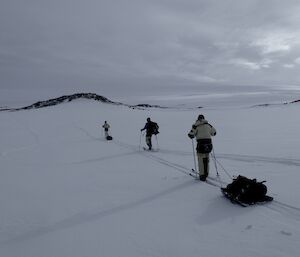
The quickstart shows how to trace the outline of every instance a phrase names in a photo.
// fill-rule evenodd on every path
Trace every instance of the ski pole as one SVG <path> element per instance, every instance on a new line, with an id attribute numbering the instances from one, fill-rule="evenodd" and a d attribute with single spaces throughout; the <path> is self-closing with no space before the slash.
<path id="1" fill-rule="evenodd" d="M 159 150 L 159 147 L 158 138 L 156 134 L 155 136 L 157 144 L 157 150 Z"/>
<path id="2" fill-rule="evenodd" d="M 193 153 L 194 162 L 195 172 L 197 172 L 196 163 L 195 151 L 194 146 L 194 139 L 192 139 L 192 143 Z"/>
<path id="3" fill-rule="evenodd" d="M 223 166 L 217 159 L 216 161 L 220 166 L 226 174 L 230 179 L 233 179 L 233 177 Z"/>
<path id="4" fill-rule="evenodd" d="M 217 174 L 218 177 L 219 175 L 217 168 L 218 163 L 220 166 L 226 174 L 230 179 L 233 179 L 233 177 L 223 166 L 216 158 L 215 153 L 213 148 L 212 155 L 212 156 L 214 160 Z"/>
<path id="5" fill-rule="evenodd" d="M 141 130 L 140 134 L 139 147 L 139 152 L 141 147 L 141 142 L 142 132 Z"/>
<path id="6" fill-rule="evenodd" d="M 217 178 L 218 178 L 220 184 L 220 188 L 222 188 L 222 182 L 220 177 L 219 174 L 217 166 L 217 162 L 214 150 L 214 149 L 213 147 L 211 154 L 211 156 L 214 161 L 215 169 L 217 174 Z"/>
<path id="7" fill-rule="evenodd" d="M 218 177 L 219 177 L 218 168 L 217 167 L 217 163 L 215 155 L 214 149 L 212 149 L 212 153 L 211 154 L 214 161 L 215 169 Z"/>

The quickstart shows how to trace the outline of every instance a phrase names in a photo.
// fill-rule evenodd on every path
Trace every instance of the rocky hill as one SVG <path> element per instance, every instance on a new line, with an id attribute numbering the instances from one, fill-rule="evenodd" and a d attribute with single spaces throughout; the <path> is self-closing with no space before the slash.
<path id="1" fill-rule="evenodd" d="M 74 93 L 76 94 L 68 95 L 64 95 L 60 97 L 42 101 L 39 101 L 28 106 L 18 108 L 0 107 L 0 111 L 13 111 L 26 110 L 35 109 L 53 106 L 64 103 L 70 102 L 74 100 L 81 99 L 87 99 L 96 101 L 109 104 L 126 106 L 133 109 L 138 109 L 155 108 L 166 109 L 168 108 L 173 109 L 170 107 L 165 107 L 157 105 L 153 105 L 142 103 L 144 104 L 130 105 L 126 104 L 112 101 L 105 97 L 94 93 Z M 251 107 L 266 107 L 268 106 L 284 104 L 284 105 L 289 104 L 299 103 L 300 101 L 300 100 L 294 100 L 294 101 L 275 104 L 268 104 L 270 103 L 261 104 L 253 106 Z M 204 108 L 202 107 L 197 107 L 197 109 Z"/>
<path id="2" fill-rule="evenodd" d="M 28 106 L 17 108 L 12 108 L 4 107 L 0 108 L 0 111 L 14 111 L 25 110 L 42 108 L 46 107 L 53 106 L 64 103 L 70 102 L 74 100 L 81 99 L 87 99 L 94 100 L 99 102 L 111 104 L 116 105 L 120 105 L 127 106 L 127 107 L 135 109 L 135 108 L 139 109 L 152 108 L 168 108 L 166 107 L 162 107 L 158 105 L 143 104 L 133 105 L 129 105 L 118 102 L 116 102 L 112 101 L 105 97 L 94 93 L 74 93 L 76 94 L 69 95 L 65 95 L 60 97 L 42 101 L 39 101 Z"/>

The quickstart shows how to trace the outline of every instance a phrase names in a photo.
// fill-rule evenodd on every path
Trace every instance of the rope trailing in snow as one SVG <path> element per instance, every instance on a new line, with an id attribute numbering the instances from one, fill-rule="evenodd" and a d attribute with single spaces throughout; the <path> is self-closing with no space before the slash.
<path id="1" fill-rule="evenodd" d="M 230 179 L 233 179 L 233 177 L 223 166 L 217 159 L 215 155 L 214 148 L 213 151 L 211 155 L 213 160 L 214 160 L 216 170 L 217 174 L 218 177 L 219 175 L 217 168 L 217 164 L 219 165 Z"/>

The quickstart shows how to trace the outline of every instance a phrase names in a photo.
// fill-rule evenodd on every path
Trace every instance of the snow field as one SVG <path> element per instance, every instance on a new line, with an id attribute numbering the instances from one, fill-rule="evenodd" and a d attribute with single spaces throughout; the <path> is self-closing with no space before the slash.
<path id="1" fill-rule="evenodd" d="M 188 110 L 133 110 L 125 107 L 82 101 L 37 110 L 0 113 L 0 159 L 1 163 L 0 180 L 0 256 L 10 257 L 15 256 L 65 256 L 129 256 L 133 257 L 148 256 L 233 256 L 287 256 L 294 257 L 298 255 L 300 211 L 299 188 L 299 140 L 298 133 L 300 124 L 299 105 L 279 106 L 264 108 L 247 108 Z M 218 160 L 230 175 L 244 175 L 267 181 L 269 194 L 275 198 L 274 202 L 267 205 L 244 208 L 232 204 L 222 196 L 218 188 L 197 181 L 185 173 L 194 166 L 191 141 L 186 135 L 200 112 L 216 127 L 218 133 L 214 140 L 215 153 Z M 153 137 L 153 147 L 160 147 L 158 152 L 146 152 L 139 149 L 145 142 L 140 130 L 144 125 L 148 116 L 160 124 L 159 145 Z M 101 127 L 105 119 L 109 122 L 114 140 L 109 142 L 103 139 Z M 222 180 L 227 183 L 231 180 L 218 164 L 218 171 Z M 210 176 L 216 175 L 212 158 Z"/>

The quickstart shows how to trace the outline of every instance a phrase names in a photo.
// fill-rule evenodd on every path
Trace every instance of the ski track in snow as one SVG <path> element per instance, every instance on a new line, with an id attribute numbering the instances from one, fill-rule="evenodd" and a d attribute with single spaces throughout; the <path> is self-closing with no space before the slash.
<path id="1" fill-rule="evenodd" d="M 84 224 L 89 223 L 100 220 L 106 217 L 119 214 L 125 211 L 129 211 L 138 207 L 154 201 L 160 198 L 178 191 L 183 190 L 188 187 L 195 185 L 195 181 L 185 181 L 185 182 L 175 186 L 169 188 L 162 191 L 135 201 L 117 206 L 107 210 L 103 210 L 85 211 L 78 213 L 72 216 L 66 218 L 53 224 L 50 224 L 46 226 L 42 226 L 30 231 L 23 233 L 19 235 L 6 240 L 0 241 L 0 245 L 9 245 L 19 243 L 45 235 L 52 232 L 58 231 L 75 227 Z"/>
<path id="2" fill-rule="evenodd" d="M 276 163 L 284 165 L 299 166 L 300 166 L 300 160 L 298 159 L 281 158 L 273 157 L 253 156 L 242 155 L 234 154 L 219 154 L 218 157 L 220 158 L 238 161 L 247 162 L 259 162 Z"/>
<path id="3" fill-rule="evenodd" d="M 74 227 L 83 224 L 88 223 L 99 220 L 108 216 L 115 215 L 121 212 L 133 209 L 138 207 L 138 206 L 146 204 L 160 198 L 164 196 L 193 185 L 198 182 L 188 180 L 181 184 L 167 189 L 160 192 L 136 201 L 118 206 L 115 207 L 108 210 L 100 211 L 84 211 L 76 214 L 51 225 L 45 226 L 40 227 L 22 234 L 0 242 L 0 245 L 13 244 L 18 243 L 39 237 L 45 235 L 49 233 Z M 96 161 L 100 161 L 133 154 L 139 154 L 152 160 L 156 162 L 164 165 L 188 175 L 190 170 L 186 167 L 166 160 L 160 157 L 153 155 L 152 152 L 139 151 L 137 146 L 132 145 L 117 141 L 113 142 L 120 147 L 126 148 L 131 150 L 131 152 L 120 154 L 99 158 L 77 162 L 74 164 L 82 164 Z M 213 183 L 204 183 L 214 187 L 220 187 Z"/>
<path id="4" fill-rule="evenodd" d="M 82 211 L 53 223 L 43 225 L 28 229 L 7 239 L 0 241 L 0 246 L 13 245 L 44 236 L 50 233 L 74 228 L 86 224 L 94 222 L 105 222 L 105 218 L 115 215 L 119 215 L 127 211 L 131 211 L 135 209 L 178 191 L 183 190 L 201 182 L 191 179 L 180 184 L 160 191 L 139 199 L 135 199 L 130 202 L 118 205 L 105 210 L 98 208 L 91 210 L 86 210 Z M 127 152 L 96 158 L 86 159 L 68 164 L 85 164 L 93 162 L 98 162 L 107 160 L 136 154 L 149 159 L 155 162 L 168 167 L 185 175 L 189 175 L 191 169 L 180 164 L 173 162 L 167 160 L 161 156 L 165 155 L 192 156 L 193 152 L 185 151 L 164 149 L 160 149 L 158 153 L 154 152 L 148 152 L 141 150 L 140 146 L 128 144 L 117 140 L 111 142 L 120 147 L 128 150 Z M 275 163 L 283 165 L 300 166 L 300 159 L 279 158 L 258 156 L 241 155 L 237 154 L 216 154 L 217 158 L 250 163 L 260 162 L 267 163 Z M 289 205 L 279 201 L 275 200 L 264 205 L 259 206 L 293 221 L 300 222 L 300 208 L 295 206 Z M 39 135 L 33 131 L 30 127 L 25 126 L 34 139 L 34 144 L 12 149 L 9 151 L 0 153 L 2 157 L 8 154 L 18 151 L 25 151 L 40 144 Z M 99 137 L 94 136 L 86 130 L 74 124 L 75 127 L 91 140 L 99 140 Z M 215 215 L 209 216 L 212 212 L 209 208 L 203 215 L 203 217 L 209 217 L 213 221 L 219 217 Z M 279 233 L 289 236 L 292 234 L 283 230 Z M 228 209 L 233 208 L 237 208 L 237 206 L 228 204 Z M 100 140 L 100 142 L 106 143 L 106 140 Z M 230 210 L 227 215 L 233 215 Z M 279 221 L 273 218 L 275 223 Z M 207 183 L 202 184 L 213 186 Z M 248 208 L 255 208 L 255 205 Z M 213 210 L 215 210 L 214 205 Z"/>
<path id="5" fill-rule="evenodd" d="M 297 221 L 300 222 L 300 208 L 290 205 L 286 204 L 276 200 L 273 200 L 273 202 L 269 204 L 263 205 L 264 207 L 269 209 L 273 211 L 278 213 L 283 216 L 292 218 L 292 219 Z"/>
<path id="6" fill-rule="evenodd" d="M 86 130 L 79 126 L 74 123 L 73 122 L 74 127 L 82 132 L 88 137 L 93 140 L 98 140 L 99 138 L 91 134 Z"/>
<path id="7" fill-rule="evenodd" d="M 0 245 L 19 243 L 45 235 L 49 233 L 61 230 L 68 229 L 84 224 L 100 220 L 108 216 L 116 215 L 122 212 L 131 210 L 140 206 L 148 203 L 179 190 L 183 190 L 187 187 L 191 186 L 195 184 L 194 180 L 190 180 L 183 183 L 144 198 L 132 202 L 117 206 L 107 210 L 100 210 L 84 211 L 64 219 L 53 224 L 49 224 L 23 233 L 0 242 Z M 112 142 L 119 147 L 129 149 L 130 152 L 91 159 L 84 160 L 72 163 L 73 164 L 83 164 L 91 162 L 95 162 L 135 154 L 139 154 L 156 162 L 176 170 L 184 174 L 189 175 L 191 169 L 177 163 L 171 162 L 159 156 L 154 152 L 145 152 L 138 146 L 125 143 L 118 140 L 113 140 Z M 294 159 L 277 158 L 256 156 L 251 156 L 231 154 L 219 154 L 218 157 L 221 158 L 246 162 L 256 162 L 256 161 L 277 163 L 285 165 L 289 165 L 300 166 L 300 160 Z M 261 206 L 286 217 L 288 217 L 296 221 L 300 221 L 300 208 L 274 200 L 274 201 Z M 191 152 L 179 151 L 174 150 L 160 149 L 159 152 L 166 154 L 191 155 Z M 82 128 L 76 126 L 78 129 L 91 139 L 99 139 L 86 131 Z M 23 147 L 15 150 L 21 150 L 29 147 Z M 206 183 L 206 185 L 217 186 Z"/>
<path id="8" fill-rule="evenodd" d="M 38 133 L 37 133 L 30 127 L 29 126 L 29 125 L 24 122 L 23 123 L 19 121 L 16 117 L 12 116 L 10 116 L 15 122 L 18 126 L 16 127 L 26 128 L 32 136 L 34 138 L 35 144 L 36 145 L 40 144 L 40 141 Z"/>
<path id="9" fill-rule="evenodd" d="M 247 162 L 259 162 L 276 163 L 284 165 L 300 166 L 300 160 L 296 159 L 280 158 L 268 157 L 256 156 L 252 156 L 233 154 L 217 154 L 218 158 Z M 115 139 L 112 142 L 119 146 L 134 151 L 130 153 L 142 154 L 147 157 L 159 163 L 181 172 L 189 176 L 191 169 L 179 164 L 172 162 L 166 160 L 156 155 L 155 156 L 155 152 L 146 152 L 141 150 L 141 146 L 138 146 L 126 143 L 120 141 Z M 300 216 L 300 208 L 295 206 L 289 205 L 275 200 L 272 202 L 261 206 L 271 209 L 280 213 L 283 215 L 293 212 L 296 215 L 288 215 L 294 217 L 297 221 Z M 192 152 L 183 151 L 177 150 L 159 149 L 159 153 L 169 154 L 188 155 L 192 155 Z M 82 128 L 80 128 L 87 136 L 93 139 L 97 137 L 91 135 L 86 131 Z M 226 181 L 220 181 L 220 184 L 226 184 Z M 215 186 L 220 187 L 222 186 L 212 185 L 210 186 Z M 211 184 L 205 183 L 209 185 Z"/>
<path id="10" fill-rule="evenodd" d="M 284 165 L 299 166 L 300 166 L 300 159 L 280 158 L 276 157 L 272 157 L 256 156 L 250 155 L 230 154 L 216 154 L 216 157 L 223 159 L 252 163 L 250 162 L 259 162 L 276 163 Z M 171 154 L 182 155 L 190 156 L 193 152 L 175 150 L 161 149 L 160 152 L 167 154 Z"/>
<path id="11" fill-rule="evenodd" d="M 1 152 L 0 156 L 3 157 L 4 157 L 10 154 L 17 152 L 21 152 L 27 150 L 31 148 L 36 147 L 36 145 L 34 144 L 32 145 L 31 145 L 19 147 L 12 148 L 12 149 L 7 151 Z"/>
<path id="12" fill-rule="evenodd" d="M 134 155 L 132 154 L 137 154 L 137 151 L 131 151 L 133 152 L 129 152 L 118 154 L 112 155 L 100 157 L 98 158 L 88 159 L 80 161 L 68 163 L 69 164 L 83 164 L 95 162 L 103 161 L 107 160 L 121 157 L 125 156 Z"/>
<path id="13" fill-rule="evenodd" d="M 2 152 L 0 154 L 1 157 L 4 157 L 9 154 L 21 151 L 27 150 L 29 149 L 37 146 L 41 144 L 40 143 L 39 135 L 25 123 L 22 123 L 16 118 L 12 116 L 10 116 L 10 118 L 16 125 L 16 127 L 19 127 L 27 129 L 29 133 L 32 137 L 34 141 L 34 143 L 26 146 L 22 146 L 13 148 L 10 150 Z"/>
<path id="14" fill-rule="evenodd" d="M 255 162 L 276 163 L 284 165 L 299 166 L 300 166 L 300 159 L 281 158 L 275 157 L 254 156 L 250 155 L 230 154 L 216 154 L 217 159 L 218 158 L 231 160 L 245 162 L 249 163 L 250 162 Z M 161 153 L 175 155 L 180 155 L 190 156 L 194 153 L 187 151 L 174 150 L 166 149 L 161 149 L 160 147 L 159 152 Z M 121 146 L 128 148 L 134 151 L 140 151 L 142 146 L 138 146 L 130 144 L 125 143 L 115 139 L 113 142 L 118 142 L 118 145 Z M 98 140 L 99 138 L 91 134 L 83 128 L 76 125 L 76 128 L 83 132 L 86 136 L 93 140 L 97 139 Z M 184 167 L 184 169 L 189 169 L 185 167 Z"/>
<path id="15" fill-rule="evenodd" d="M 281 215 L 288 216 L 295 220 L 300 221 L 300 208 L 298 207 L 283 203 L 279 201 L 275 200 L 271 201 L 273 202 L 262 204 L 258 204 L 261 206 L 272 210 L 277 212 L 281 214 Z M 173 169 L 175 169 L 185 174 L 189 174 L 189 169 L 181 165 L 166 160 L 160 157 L 154 155 L 147 152 L 139 152 L 141 153 L 155 161 L 162 164 L 167 166 Z M 136 148 L 136 146 L 135 146 L 118 141 L 114 142 L 121 147 L 125 147 L 131 149 Z M 221 186 L 205 183 L 205 184 L 218 187 L 222 187 Z M 272 158 L 264 158 L 262 159 L 267 159 L 268 163 Z M 222 184 L 226 184 L 226 182 L 220 180 L 221 185 Z M 251 160 L 255 161 L 256 159 L 254 158 Z M 283 164 L 287 164 L 284 161 Z M 289 162 L 288 165 L 292 165 Z"/>

